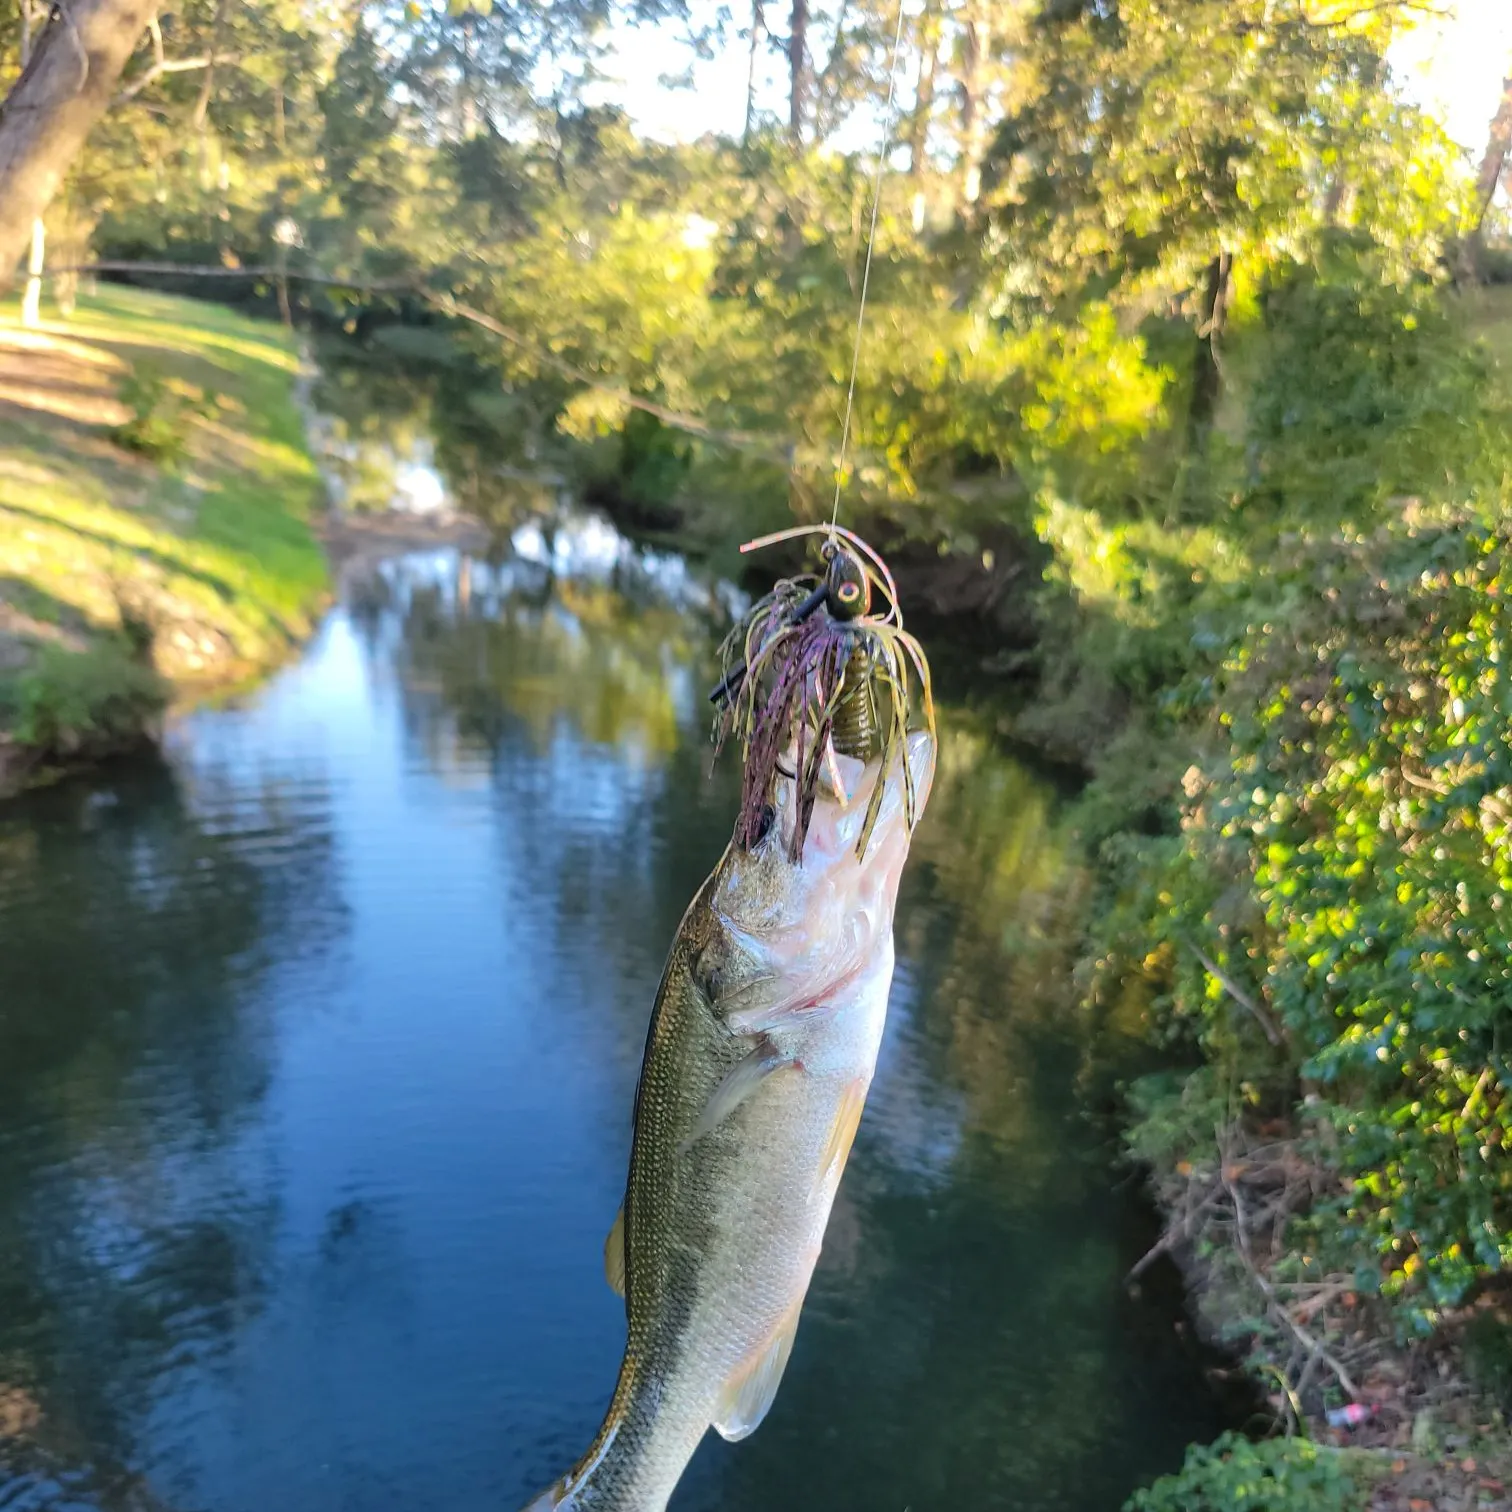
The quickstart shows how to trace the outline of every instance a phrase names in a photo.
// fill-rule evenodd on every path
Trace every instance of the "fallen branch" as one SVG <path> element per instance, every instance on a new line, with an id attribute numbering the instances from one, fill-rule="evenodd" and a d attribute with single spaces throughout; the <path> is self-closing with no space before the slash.
<path id="1" fill-rule="evenodd" d="M 1210 1194 L 1198 1205 L 1169 1226 L 1153 1246 L 1132 1267 L 1125 1278 L 1126 1284 L 1135 1280 L 1162 1255 L 1192 1236 L 1196 1223 L 1214 1205 Z"/>
<path id="2" fill-rule="evenodd" d="M 1306 1352 L 1310 1360 L 1318 1360 L 1327 1365 L 1352 1400 L 1358 1400 L 1361 1394 L 1358 1387 L 1345 1367 L 1321 1342 L 1296 1320 L 1281 1301 L 1273 1286 L 1256 1265 L 1250 1251 L 1243 1200 L 1236 1185 L 1224 1174 L 1222 1180 L 1235 1209 L 1236 1243 L 1240 1258 L 1275 1316 L 1283 1323 Z"/>

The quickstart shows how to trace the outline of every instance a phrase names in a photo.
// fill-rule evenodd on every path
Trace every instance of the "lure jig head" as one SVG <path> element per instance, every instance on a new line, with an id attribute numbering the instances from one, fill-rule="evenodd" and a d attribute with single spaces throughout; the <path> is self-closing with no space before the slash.
<path id="1" fill-rule="evenodd" d="M 825 767 L 837 754 L 867 761 L 880 757 L 883 773 L 889 772 L 909 730 L 915 676 L 926 727 L 934 734 L 934 717 L 927 659 L 917 641 L 904 630 L 893 578 L 884 561 L 866 542 L 842 526 L 801 527 L 746 544 L 742 551 L 805 535 L 822 534 L 823 574 L 779 581 L 726 640 L 723 650 L 726 672 L 709 697 L 718 707 L 715 736 L 717 746 L 736 734 L 742 745 L 744 783 L 736 838 L 749 848 L 764 835 L 762 820 L 779 774 L 796 781 L 797 817 L 789 845 L 793 860 L 799 859 Z M 856 849 L 863 856 L 882 803 L 885 782 L 875 783 Z M 909 825 L 917 812 L 912 775 L 907 760 L 900 765 Z M 874 591 L 885 600 L 882 612 L 874 612 Z"/>

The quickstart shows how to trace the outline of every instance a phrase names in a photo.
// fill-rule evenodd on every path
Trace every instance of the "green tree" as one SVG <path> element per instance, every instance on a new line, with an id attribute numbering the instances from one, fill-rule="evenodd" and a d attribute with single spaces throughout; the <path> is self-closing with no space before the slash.
<path id="1" fill-rule="evenodd" d="M 989 155 L 987 212 L 1002 299 L 1053 308 L 1069 300 L 1106 296 L 1138 317 L 1176 301 L 1195 332 L 1189 412 L 1197 433 L 1210 425 L 1218 398 L 1222 335 L 1236 267 L 1254 277 L 1278 262 L 1310 257 L 1318 235 L 1331 224 L 1348 223 L 1392 251 L 1401 270 L 1430 269 L 1459 225 L 1464 199 L 1456 156 L 1440 132 L 1397 100 L 1383 59 L 1396 25 L 1411 6 L 1293 0 L 1072 0 L 1042 6 L 1028 35 L 1017 106 L 1005 120 Z"/>

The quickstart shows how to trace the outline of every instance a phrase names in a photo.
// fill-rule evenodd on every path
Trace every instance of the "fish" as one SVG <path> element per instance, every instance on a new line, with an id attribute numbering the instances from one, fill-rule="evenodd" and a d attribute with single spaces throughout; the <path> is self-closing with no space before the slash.
<path id="1" fill-rule="evenodd" d="M 576 1466 L 524 1512 L 661 1512 L 708 1428 L 735 1442 L 756 1431 L 775 1398 L 874 1071 L 894 968 L 893 919 L 900 876 L 934 771 L 935 739 L 921 730 L 893 747 L 890 766 L 837 755 L 830 761 L 796 861 L 791 850 L 799 808 L 792 777 L 779 776 L 756 843 L 733 841 L 688 908 L 672 944 L 654 1006 L 634 1109 L 632 1150 L 625 1199 L 605 1245 L 605 1275 L 625 1299 L 629 1334 L 618 1379 L 603 1425 Z M 864 848 L 857 846 L 878 782 L 885 788 Z M 902 761 L 910 762 L 912 805 L 905 800 Z"/>

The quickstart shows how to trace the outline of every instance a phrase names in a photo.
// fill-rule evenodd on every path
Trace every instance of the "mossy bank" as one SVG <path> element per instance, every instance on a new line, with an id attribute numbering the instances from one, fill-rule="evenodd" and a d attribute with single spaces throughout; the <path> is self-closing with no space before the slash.
<path id="1" fill-rule="evenodd" d="M 170 698 L 235 684 L 278 664 L 308 634 L 327 590 L 326 562 L 315 532 L 324 493 L 295 400 L 300 361 L 292 333 L 214 305 L 126 288 L 107 288 L 85 298 L 66 319 L 46 308 L 41 328 L 21 329 L 14 304 L 0 307 L 0 795 L 152 737 Z"/>

